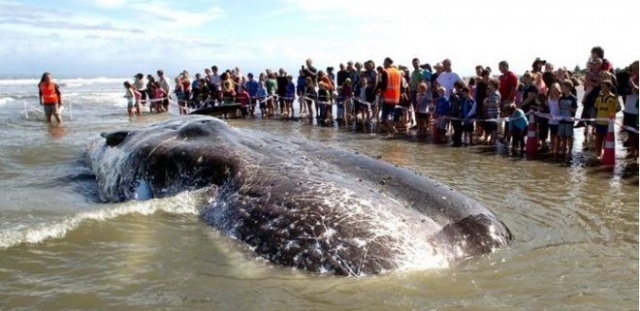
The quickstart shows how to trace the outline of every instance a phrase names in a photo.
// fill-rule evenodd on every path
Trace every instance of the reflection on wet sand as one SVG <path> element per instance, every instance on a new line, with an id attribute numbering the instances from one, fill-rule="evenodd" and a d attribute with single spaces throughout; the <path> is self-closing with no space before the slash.
<path id="1" fill-rule="evenodd" d="M 62 125 L 49 125 L 48 128 L 48 133 L 52 139 L 59 139 L 63 138 L 66 132 L 66 128 Z"/>

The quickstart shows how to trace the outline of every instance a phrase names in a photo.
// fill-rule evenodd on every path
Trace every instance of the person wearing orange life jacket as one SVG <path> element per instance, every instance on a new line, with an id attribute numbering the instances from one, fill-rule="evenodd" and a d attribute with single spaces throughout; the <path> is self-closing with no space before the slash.
<path id="1" fill-rule="evenodd" d="M 44 108 L 47 123 L 51 123 L 52 116 L 54 116 L 58 124 L 62 123 L 59 110 L 62 105 L 62 98 L 61 93 L 57 84 L 52 81 L 51 73 L 45 72 L 42 77 L 38 86 L 39 90 L 39 95 L 40 103 Z"/>
<path id="2" fill-rule="evenodd" d="M 400 71 L 393 65 L 393 61 L 389 57 L 385 58 L 383 63 L 385 68 L 381 76 L 381 82 L 379 85 L 384 103 L 382 109 L 382 120 L 386 131 L 389 135 L 393 131 L 394 135 L 397 131 L 394 124 L 389 121 L 389 116 L 394 114 L 395 109 L 400 101 L 401 91 L 402 75 Z"/>

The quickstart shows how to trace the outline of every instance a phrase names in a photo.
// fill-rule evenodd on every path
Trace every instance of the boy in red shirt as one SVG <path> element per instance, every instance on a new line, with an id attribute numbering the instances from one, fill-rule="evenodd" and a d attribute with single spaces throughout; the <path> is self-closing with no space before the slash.
<path id="1" fill-rule="evenodd" d="M 249 93 L 247 91 L 244 86 L 239 86 L 239 91 L 236 97 L 241 106 L 241 110 L 242 118 L 247 118 L 248 116 L 248 109 L 250 97 Z"/>
<path id="2" fill-rule="evenodd" d="M 507 110 L 506 108 L 515 103 L 515 99 L 517 92 L 518 82 L 518 78 L 513 72 L 509 70 L 509 64 L 505 61 L 501 61 L 499 64 L 499 69 L 502 74 L 499 78 L 500 85 L 499 92 L 501 97 L 500 110 L 504 112 Z M 511 136 L 509 130 L 510 127 L 509 122 L 505 122 L 504 133 L 503 138 L 505 142 L 509 142 Z M 507 117 L 506 113 L 502 113 L 502 117 Z"/>

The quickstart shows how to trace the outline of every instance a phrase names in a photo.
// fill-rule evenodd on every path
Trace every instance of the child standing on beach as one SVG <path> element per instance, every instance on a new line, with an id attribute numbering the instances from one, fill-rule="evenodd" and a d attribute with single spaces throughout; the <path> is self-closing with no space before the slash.
<path id="1" fill-rule="evenodd" d="M 235 84 L 232 79 L 228 73 L 223 73 L 221 77 L 222 81 L 222 100 L 224 105 L 230 105 L 235 103 L 236 92 L 235 89 Z"/>
<path id="2" fill-rule="evenodd" d="M 570 120 L 575 116 L 578 105 L 577 104 L 577 99 L 571 92 L 574 86 L 570 79 L 562 82 L 562 95 L 559 99 L 558 103 L 559 109 L 559 116 L 561 119 L 558 125 L 558 133 L 560 144 L 559 152 L 560 156 L 570 155 L 573 148 L 573 144 L 574 122 Z"/>
<path id="3" fill-rule="evenodd" d="M 339 88 L 339 93 L 338 97 L 340 98 L 338 106 L 338 118 L 346 125 L 350 122 L 351 116 L 351 102 L 353 94 L 352 83 L 351 79 L 347 78 L 344 82 Z"/>
<path id="4" fill-rule="evenodd" d="M 510 132 L 512 136 L 512 153 L 515 155 L 519 154 L 523 154 L 525 147 L 525 139 L 528 129 L 528 121 L 524 112 L 522 109 L 516 107 L 513 103 L 507 106 L 507 110 L 505 115 L 509 116 L 509 120 Z"/>
<path id="5" fill-rule="evenodd" d="M 433 104 L 432 96 L 432 92 L 428 89 L 428 85 L 424 82 L 420 82 L 417 86 L 417 95 L 416 93 L 417 109 L 416 115 L 418 131 L 417 132 L 418 137 L 422 137 L 426 136 L 429 123 L 429 110 Z"/>
<path id="6" fill-rule="evenodd" d="M 266 100 L 266 111 L 267 111 L 266 115 L 269 117 L 273 116 L 275 112 L 275 95 L 277 83 L 275 74 L 274 73 L 270 73 L 267 78 L 266 83 L 267 92 L 268 94 Z"/>
<path id="7" fill-rule="evenodd" d="M 473 145 L 473 141 L 474 123 L 470 119 L 475 117 L 476 113 L 476 103 L 473 99 L 470 88 L 464 87 L 459 92 L 462 101 L 461 104 L 461 115 L 464 120 L 463 123 L 463 131 L 462 142 L 464 146 Z"/>
<path id="8" fill-rule="evenodd" d="M 261 117 L 264 118 L 267 113 L 268 113 L 266 105 L 268 94 L 268 92 L 264 81 L 260 80 L 259 85 L 256 95 L 257 102 L 259 103 L 259 108 L 261 113 Z"/>
<path id="9" fill-rule="evenodd" d="M 367 124 L 371 124 L 372 120 L 372 110 L 376 104 L 376 93 L 375 86 L 370 82 L 370 78 L 366 77 L 362 77 L 360 81 L 361 85 L 360 89 L 361 91 L 360 96 L 361 104 L 360 102 L 363 121 L 367 123 Z"/>
<path id="10" fill-rule="evenodd" d="M 305 89 L 304 93 L 305 99 L 301 101 L 306 103 L 307 111 L 307 115 L 308 119 L 312 119 L 314 114 L 313 105 L 316 100 L 316 110 L 318 106 L 317 101 L 317 97 L 318 95 L 315 88 L 314 80 L 310 77 L 305 77 Z M 316 112 L 317 116 L 318 112 Z"/>
<path id="11" fill-rule="evenodd" d="M 325 125 L 327 123 L 331 124 L 331 109 L 330 100 L 331 96 L 329 90 L 329 86 L 324 82 L 319 82 L 318 99 L 317 104 L 319 107 L 319 115 L 322 125 Z"/>
<path id="12" fill-rule="evenodd" d="M 436 105 L 434 119 L 437 120 L 439 135 L 441 139 L 440 141 L 434 141 L 434 143 L 441 143 L 443 138 L 445 138 L 446 133 L 448 128 L 449 118 L 449 101 L 447 97 L 445 97 L 446 93 L 446 89 L 440 85 L 437 90 L 439 97 L 437 100 Z"/>
<path id="13" fill-rule="evenodd" d="M 596 118 L 599 119 L 596 123 L 595 153 L 599 158 L 602 154 L 604 138 L 608 131 L 608 123 L 607 119 L 615 116 L 616 110 L 619 103 L 617 97 L 612 92 L 612 84 L 611 80 L 604 80 L 600 83 L 601 87 L 601 90 L 595 102 Z"/>
<path id="14" fill-rule="evenodd" d="M 165 112 L 165 111 L 163 107 L 161 99 L 167 96 L 167 92 L 162 88 L 158 82 L 154 82 L 154 83 L 153 87 L 155 96 L 153 97 L 157 100 L 151 104 L 154 106 L 157 113 Z"/>
<path id="15" fill-rule="evenodd" d="M 543 152 L 549 151 L 549 148 L 547 144 L 547 139 L 549 135 L 549 119 L 545 117 L 540 116 L 536 116 L 535 121 L 537 126 L 540 151 Z M 531 105 L 531 110 L 535 112 L 539 112 L 541 114 L 549 114 L 549 109 L 547 96 L 543 93 L 537 93 L 535 103 Z"/>
<path id="16" fill-rule="evenodd" d="M 293 76 L 289 75 L 285 78 L 287 78 L 287 83 L 285 97 L 285 101 L 284 116 L 287 118 L 293 118 L 294 116 L 293 102 L 295 98 L 295 86 L 293 82 Z"/>
<path id="17" fill-rule="evenodd" d="M 134 115 L 134 111 L 133 111 L 135 99 L 135 91 L 133 87 L 129 81 L 124 81 L 124 86 L 126 90 L 126 92 L 124 96 L 127 100 L 127 109 L 129 117 L 133 117 Z"/>
<path id="18" fill-rule="evenodd" d="M 550 86 L 549 91 L 550 96 L 548 102 L 548 107 L 551 118 L 549 121 L 549 126 L 551 137 L 551 154 L 556 157 L 559 152 L 560 142 L 558 138 L 558 132 L 560 115 L 559 100 L 562 93 L 560 85 L 556 82 Z"/>
<path id="19" fill-rule="evenodd" d="M 185 115 L 188 113 L 187 102 L 185 98 L 185 94 L 183 91 L 183 87 L 181 81 L 181 76 L 175 78 L 174 83 L 175 81 L 174 93 L 178 101 L 179 115 Z"/>
<path id="20" fill-rule="evenodd" d="M 500 112 L 500 108 L 499 108 L 501 100 L 500 93 L 498 92 L 499 88 L 499 81 L 496 79 L 491 79 L 488 84 L 488 90 L 489 94 L 485 100 L 484 105 L 486 109 L 486 116 L 488 120 L 485 123 L 485 130 L 488 134 L 488 140 L 483 143 L 490 145 L 495 145 L 497 136 L 497 123 L 496 119 L 498 118 Z"/>
<path id="21" fill-rule="evenodd" d="M 242 118 L 246 118 L 249 116 L 250 96 L 248 92 L 244 86 L 240 85 L 239 87 L 239 91 L 237 95 L 237 99 L 241 106 L 241 112 Z"/>
<path id="22" fill-rule="evenodd" d="M 299 110 L 299 114 L 303 117 L 307 115 L 308 114 L 306 101 L 301 98 L 305 95 L 306 91 L 306 82 L 307 82 L 304 71 L 304 65 L 303 68 L 299 71 L 299 75 L 297 79 L 296 86 L 296 95 L 298 96 Z"/>

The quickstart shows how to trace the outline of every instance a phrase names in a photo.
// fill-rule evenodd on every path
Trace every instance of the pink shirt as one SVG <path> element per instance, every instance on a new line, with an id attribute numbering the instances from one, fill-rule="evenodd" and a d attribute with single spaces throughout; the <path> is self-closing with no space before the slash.
<path id="1" fill-rule="evenodd" d="M 167 94 L 165 90 L 159 87 L 155 89 L 155 98 L 162 98 Z"/>

